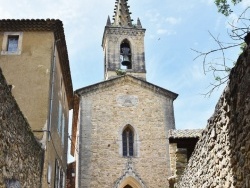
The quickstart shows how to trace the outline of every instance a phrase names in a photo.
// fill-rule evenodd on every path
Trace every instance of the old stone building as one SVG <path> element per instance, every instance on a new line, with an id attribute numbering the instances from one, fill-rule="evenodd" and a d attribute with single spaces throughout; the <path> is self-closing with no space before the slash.
<path id="1" fill-rule="evenodd" d="M 42 181 L 42 187 L 64 187 L 66 182 L 67 154 L 68 113 L 72 106 L 72 100 L 73 92 L 66 44 L 62 22 L 59 20 L 51 20 L 0 20 L 0 41 L 1 47 L 0 62 L 0 66 L 9 86 L 12 88 L 12 93 L 16 101 L 29 124 L 38 141 L 41 143 L 44 150 L 44 159 Z"/>
<path id="2" fill-rule="evenodd" d="M 76 157 L 76 188 L 83 188 L 102 187 L 111 188 L 138 188 L 169 187 L 169 178 L 176 174 L 176 167 L 171 164 L 170 156 L 169 131 L 175 129 L 174 110 L 173 103 L 178 95 L 173 92 L 155 85 L 146 81 L 146 68 L 144 46 L 145 29 L 143 28 L 139 19 L 134 25 L 130 16 L 129 7 L 126 0 L 116 0 L 115 5 L 115 12 L 112 23 L 109 17 L 108 17 L 103 36 L 102 45 L 104 52 L 104 77 L 105 81 L 76 90 L 74 95 L 73 134 L 73 143 L 71 149 L 71 153 Z M 177 144 L 176 149 L 172 153 L 175 159 L 172 163 L 176 162 L 176 154 Z M 193 138 L 192 134 L 189 138 Z"/>

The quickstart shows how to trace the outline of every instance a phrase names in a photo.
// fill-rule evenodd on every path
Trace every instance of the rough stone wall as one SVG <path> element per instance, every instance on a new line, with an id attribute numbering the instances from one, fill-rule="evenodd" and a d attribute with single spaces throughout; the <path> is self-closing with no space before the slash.
<path id="1" fill-rule="evenodd" d="M 177 143 L 170 143 L 169 146 L 170 157 L 171 173 L 171 177 L 168 177 L 169 182 L 170 186 L 170 188 L 173 188 L 175 183 L 176 183 L 183 173 L 187 164 L 187 149 L 185 148 L 179 148 L 177 147 Z"/>
<path id="2" fill-rule="evenodd" d="M 170 128 L 174 128 L 173 105 L 172 99 L 162 96 L 151 90 L 142 87 L 141 85 L 133 83 L 126 79 L 123 82 L 115 84 L 106 88 L 96 90 L 84 95 L 81 97 L 80 120 L 79 152 L 79 166 L 82 167 L 79 171 L 79 187 L 104 187 L 109 188 L 116 187 L 120 187 L 127 176 L 132 176 L 137 182 L 141 183 L 141 187 L 162 187 L 166 188 L 169 187 L 167 177 L 171 176 L 168 141 L 167 135 Z M 135 130 L 136 153 L 135 157 L 130 158 L 122 156 L 122 140 L 121 136 L 123 128 L 128 124 L 132 126 Z M 131 103 L 126 103 L 126 99 L 131 99 Z"/>
<path id="3" fill-rule="evenodd" d="M 4 78 L 0 69 L 0 134 L 0 188 L 11 187 L 20 187 L 35 188 L 39 188 L 40 186 L 43 158 L 43 151 L 38 143 L 35 138 L 28 124 L 11 93 L 11 92 Z"/>
<path id="4" fill-rule="evenodd" d="M 177 158 L 176 153 L 177 147 L 177 143 L 170 143 L 169 146 L 170 160 L 171 172 L 171 176 L 176 176 L 176 166 Z"/>
<path id="5" fill-rule="evenodd" d="M 208 124 L 202 135 L 190 160 L 183 176 L 177 187 L 184 188 L 188 188 L 192 187 L 196 188 L 219 187 L 224 187 L 228 188 L 232 187 L 243 188 L 250 188 L 250 104 L 250 51 L 249 46 L 240 56 L 235 67 L 232 70 L 230 74 L 230 80 L 216 107 L 214 114 L 208 121 Z"/>
<path id="6" fill-rule="evenodd" d="M 187 149 L 185 148 L 178 148 L 176 151 L 176 175 L 178 179 L 183 173 L 187 164 Z"/>
<path id="7" fill-rule="evenodd" d="M 67 166 L 67 177 L 66 184 L 66 188 L 75 188 L 75 181 L 76 177 L 75 179 L 76 166 L 76 162 L 71 162 L 73 163 L 69 163 Z"/>

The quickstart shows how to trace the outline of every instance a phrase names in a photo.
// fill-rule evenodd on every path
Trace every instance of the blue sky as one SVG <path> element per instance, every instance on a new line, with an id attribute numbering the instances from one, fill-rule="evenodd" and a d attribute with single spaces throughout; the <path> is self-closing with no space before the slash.
<path id="1" fill-rule="evenodd" d="M 214 108 L 223 89 L 223 87 L 213 92 L 209 98 L 205 98 L 201 93 L 206 93 L 209 89 L 208 87 L 213 78 L 211 74 L 204 75 L 203 70 L 202 59 L 192 60 L 198 55 L 190 49 L 192 48 L 202 51 L 207 51 L 218 47 L 208 32 L 209 31 L 216 36 L 219 36 L 221 40 L 228 41 L 227 31 L 229 27 L 228 22 L 236 18 L 234 13 L 228 18 L 218 13 L 215 5 L 212 0 L 180 0 L 176 1 L 170 0 L 129 0 L 130 10 L 132 13 L 131 17 L 136 21 L 139 16 L 142 26 L 146 29 L 145 46 L 147 77 L 147 81 L 170 90 L 179 94 L 179 96 L 174 103 L 176 125 L 176 129 L 204 128 L 208 118 L 212 115 Z M 103 52 L 101 47 L 102 37 L 108 15 L 113 16 L 113 12 L 115 0 L 39 0 L 11 0 L 13 1 L 0 0 L 1 4 L 0 11 L 0 19 L 42 19 L 51 18 L 63 20 L 70 62 L 71 72 L 74 90 L 103 80 Z M 229 64 L 236 60 L 239 53 L 239 49 L 235 49 L 228 52 Z M 239 10 L 250 4 L 247 0 L 237 6 Z M 221 54 L 213 54 L 211 58 L 221 57 Z"/>

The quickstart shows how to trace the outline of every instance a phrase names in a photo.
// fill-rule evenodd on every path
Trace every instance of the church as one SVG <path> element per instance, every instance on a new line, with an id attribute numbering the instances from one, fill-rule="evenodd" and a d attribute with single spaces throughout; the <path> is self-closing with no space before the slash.
<path id="1" fill-rule="evenodd" d="M 185 148 L 179 154 L 182 154 L 186 160 L 190 157 L 192 151 L 198 138 L 198 132 L 192 131 L 179 131 L 175 129 L 174 107 L 173 104 L 178 94 L 148 82 L 146 78 L 146 65 L 144 47 L 144 38 L 146 29 L 143 28 L 139 18 L 134 25 L 130 15 L 127 0 L 116 0 L 115 5 L 115 13 L 112 20 L 108 17 L 103 36 L 102 43 L 104 54 L 104 81 L 85 87 L 79 89 L 74 92 L 74 98 L 71 154 L 76 158 L 76 178 L 75 183 L 77 188 L 97 188 L 101 187 L 110 188 L 165 188 L 172 187 L 171 182 L 171 177 L 175 176 L 178 171 L 178 148 Z"/>

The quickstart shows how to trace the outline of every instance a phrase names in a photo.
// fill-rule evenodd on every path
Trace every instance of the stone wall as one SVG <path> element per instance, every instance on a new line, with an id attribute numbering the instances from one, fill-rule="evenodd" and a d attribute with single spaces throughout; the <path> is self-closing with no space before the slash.
<path id="1" fill-rule="evenodd" d="M 93 187 L 104 187 L 108 188 L 115 187 L 125 187 L 128 183 L 133 187 L 169 187 L 167 177 L 171 176 L 168 146 L 169 144 L 167 136 L 169 129 L 174 129 L 173 100 L 172 98 L 159 93 L 162 89 L 154 87 L 154 89 L 148 88 L 154 86 L 140 80 L 127 75 L 122 77 L 100 83 L 79 91 L 81 99 L 79 112 L 80 114 L 79 122 L 80 124 L 78 132 L 80 133 L 78 139 L 79 154 L 77 171 L 79 179 L 77 187 L 82 187 L 86 188 Z M 124 157 L 122 151 L 122 132 L 129 125 L 134 132 L 134 153 L 133 157 Z"/>
<path id="2" fill-rule="evenodd" d="M 199 187 L 200 188 L 226 187 L 249 188 L 250 186 L 250 104 L 250 51 L 249 46 L 240 56 L 235 67 L 231 71 L 228 85 L 224 91 L 215 109 L 213 116 L 208 120 L 208 124 L 196 146 L 195 150 L 181 179 L 177 186 L 181 188 Z"/>
<path id="3" fill-rule="evenodd" d="M 67 166 L 67 177 L 66 184 L 66 188 L 75 188 L 75 178 L 76 180 L 75 176 L 76 172 L 75 174 L 76 170 L 76 162 L 71 162 L 73 163 L 69 163 Z"/>
<path id="4" fill-rule="evenodd" d="M 41 175 L 43 159 L 43 151 L 38 143 L 35 138 L 28 124 L 11 93 L 10 89 L 5 80 L 0 69 L 0 134 L 0 188 L 11 187 L 23 187 L 38 188 L 40 187 Z"/>

